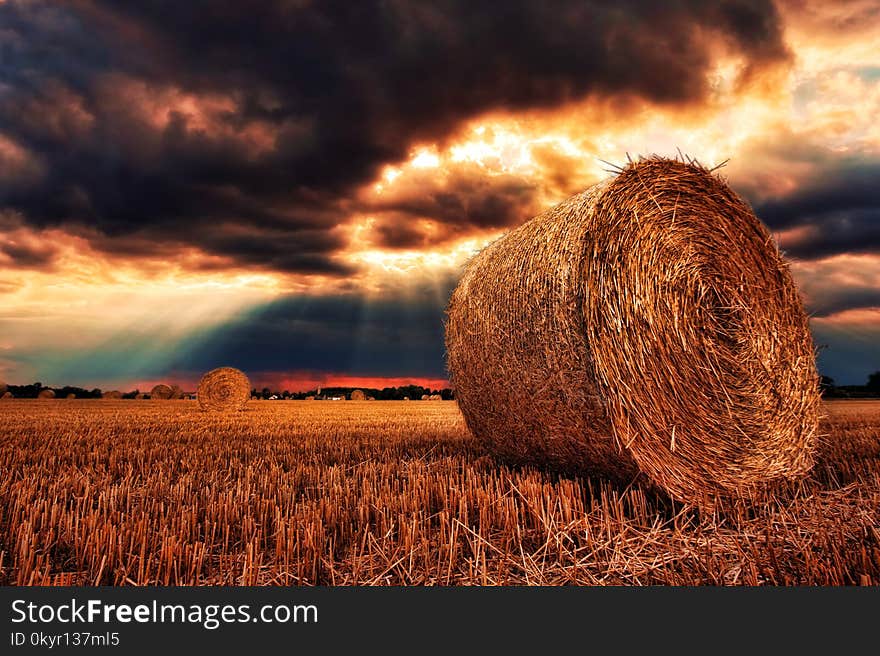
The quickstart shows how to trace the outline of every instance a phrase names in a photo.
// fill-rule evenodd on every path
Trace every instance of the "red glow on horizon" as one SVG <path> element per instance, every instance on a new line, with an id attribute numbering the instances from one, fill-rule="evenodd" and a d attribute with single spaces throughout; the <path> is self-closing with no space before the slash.
<path id="1" fill-rule="evenodd" d="M 267 373 L 253 377 L 251 381 L 260 381 L 259 388 L 266 387 L 281 391 L 302 392 L 316 389 L 320 387 L 342 387 L 382 389 L 388 387 L 399 387 L 407 385 L 415 385 L 435 390 L 446 388 L 450 386 L 446 379 L 411 377 L 393 377 L 353 376 L 342 374 L 308 372 L 296 373 Z"/>
<path id="2" fill-rule="evenodd" d="M 382 389 L 388 387 L 399 387 L 409 385 L 421 386 L 433 390 L 438 390 L 450 387 L 449 381 L 441 378 L 407 377 L 354 376 L 343 374 L 312 372 L 260 372 L 251 374 L 247 372 L 253 388 L 260 389 L 267 387 L 273 391 L 303 392 L 323 387 L 331 388 L 340 387 Z M 146 394 L 157 384 L 178 385 L 185 393 L 197 390 L 199 379 L 187 374 L 176 375 L 170 374 L 164 379 L 135 381 L 123 391 L 138 389 Z M 118 386 L 107 386 L 106 389 L 123 389 Z"/>

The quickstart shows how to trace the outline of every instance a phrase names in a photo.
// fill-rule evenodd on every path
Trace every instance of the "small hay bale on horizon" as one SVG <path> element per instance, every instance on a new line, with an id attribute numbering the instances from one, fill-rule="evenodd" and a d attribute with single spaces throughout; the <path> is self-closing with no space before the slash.
<path id="1" fill-rule="evenodd" d="M 203 411 L 239 411 L 243 409 L 250 398 L 251 386 L 248 377 L 240 370 L 230 367 L 221 367 L 210 371 L 204 375 L 200 381 L 197 392 L 197 401 Z"/>
<path id="2" fill-rule="evenodd" d="M 44 389 L 39 392 L 37 397 L 38 399 L 47 400 L 55 399 L 56 396 L 54 391 L 50 389 Z"/>
<path id="3" fill-rule="evenodd" d="M 102 393 L 102 399 L 113 400 L 117 400 L 122 399 L 123 395 L 121 391 L 117 390 L 107 391 Z"/>
<path id="4" fill-rule="evenodd" d="M 315 400 L 315 396 L 311 395 L 307 396 L 306 396 L 304 400 L 309 401 L 313 401 Z"/>
<path id="5" fill-rule="evenodd" d="M 430 396 L 427 394 L 422 394 L 420 400 L 424 401 L 429 400 Z"/>
<path id="6" fill-rule="evenodd" d="M 150 398 L 153 400 L 169 400 L 173 392 L 172 387 L 166 384 L 157 384 L 152 389 L 150 393 Z"/>
<path id="7" fill-rule="evenodd" d="M 769 231 L 723 179 L 698 164 L 654 157 L 630 163 L 615 176 L 563 201 L 495 241 L 471 260 L 449 302 L 446 327 L 447 364 L 458 404 L 472 433 L 489 451 L 503 460 L 628 481 L 641 473 L 680 502 L 711 505 L 718 499 L 736 496 L 781 480 L 802 478 L 812 466 L 818 437 L 819 390 L 814 348 L 802 302 L 788 268 Z"/>
<path id="8" fill-rule="evenodd" d="M 76 394 L 72 393 L 68 393 L 66 396 L 66 399 L 71 400 L 76 398 Z"/>
<path id="9" fill-rule="evenodd" d="M 0 394 L 0 399 L 12 399 L 14 398 L 13 394 L 9 391 L 5 391 L 1 396 Z"/>
<path id="10" fill-rule="evenodd" d="M 351 392 L 350 397 L 351 401 L 362 401 L 366 399 L 366 395 L 361 389 L 356 389 Z"/>

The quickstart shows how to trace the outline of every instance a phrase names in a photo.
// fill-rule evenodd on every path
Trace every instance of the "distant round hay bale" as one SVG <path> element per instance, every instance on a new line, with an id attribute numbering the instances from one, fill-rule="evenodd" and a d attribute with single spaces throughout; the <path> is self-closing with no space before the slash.
<path id="1" fill-rule="evenodd" d="M 307 396 L 306 396 L 304 400 L 309 401 L 313 401 L 315 400 L 315 396 L 311 395 Z"/>
<path id="2" fill-rule="evenodd" d="M 0 395 L 0 399 L 12 399 L 14 398 L 13 394 L 9 391 L 7 391 Z"/>
<path id="3" fill-rule="evenodd" d="M 410 401 L 410 397 L 408 396 L 404 396 L 402 400 L 405 401 Z"/>
<path id="4" fill-rule="evenodd" d="M 200 381 L 197 392 L 197 399 L 202 409 L 206 411 L 237 411 L 243 409 L 250 397 L 251 388 L 250 381 L 244 373 L 237 369 L 230 367 L 220 367 L 205 374 Z"/>
<path id="5" fill-rule="evenodd" d="M 364 392 L 360 389 L 356 389 L 351 392 L 350 399 L 353 401 L 361 401 L 365 400 L 366 396 Z"/>
<path id="6" fill-rule="evenodd" d="M 422 395 L 421 396 L 421 400 L 424 401 L 429 400 L 430 396 L 428 394 L 424 394 Z"/>
<path id="7" fill-rule="evenodd" d="M 141 393 L 137 393 L 134 397 L 135 400 L 142 400 L 145 398 L 145 394 Z"/>
<path id="8" fill-rule="evenodd" d="M 567 200 L 497 240 L 472 259 L 450 301 L 446 331 L 448 363 L 458 403 L 472 432 L 490 451 L 507 460 L 584 473 L 600 473 L 627 480 L 640 471 L 680 501 L 702 503 L 782 479 L 800 477 L 811 468 L 817 439 L 819 392 L 814 349 L 802 304 L 787 267 L 767 229 L 723 180 L 697 164 L 652 158 L 629 164 L 617 176 Z"/>
<path id="9" fill-rule="evenodd" d="M 54 391 L 50 389 L 42 389 L 38 394 L 38 399 L 42 399 L 47 400 L 54 399 L 56 395 Z"/>
<path id="10" fill-rule="evenodd" d="M 71 400 L 76 398 L 76 394 L 72 393 L 68 393 L 66 396 L 66 399 Z"/>
<path id="11" fill-rule="evenodd" d="M 115 400 L 122 399 L 123 395 L 121 391 L 115 390 L 110 391 L 102 392 L 102 399 Z"/>
<path id="12" fill-rule="evenodd" d="M 172 395 L 173 391 L 171 386 L 164 384 L 158 384 L 153 387 L 150 393 L 150 399 L 166 400 L 170 399 Z"/>
<path id="13" fill-rule="evenodd" d="M 183 398 L 184 394 L 182 389 L 177 385 L 171 385 L 171 395 L 169 398 L 172 400 L 179 400 Z"/>
<path id="14" fill-rule="evenodd" d="M 369 396 L 367 396 L 365 400 L 368 401 L 375 401 L 375 397 Z"/>

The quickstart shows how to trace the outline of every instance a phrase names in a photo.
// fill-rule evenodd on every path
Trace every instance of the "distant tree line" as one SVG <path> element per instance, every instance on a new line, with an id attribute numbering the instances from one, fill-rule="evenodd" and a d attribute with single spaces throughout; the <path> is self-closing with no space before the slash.
<path id="1" fill-rule="evenodd" d="M 433 389 L 416 385 L 409 385 L 399 387 L 372 388 L 360 387 L 324 387 L 302 392 L 279 391 L 266 387 L 259 390 L 255 388 L 251 391 L 252 397 L 265 399 L 302 400 L 308 397 L 327 399 L 344 396 L 348 400 L 353 390 L 360 389 L 366 396 L 379 400 L 402 400 L 406 398 L 419 401 L 423 395 L 440 395 L 445 401 L 455 398 L 451 388 Z M 96 388 L 90 390 L 76 386 L 48 387 L 39 382 L 26 385 L 7 385 L 7 389 L 17 399 L 37 398 L 42 390 L 51 389 L 57 398 L 63 399 L 72 394 L 79 399 L 101 399 L 104 390 Z M 122 399 L 133 399 L 141 393 L 136 389 L 122 394 Z"/>
<path id="2" fill-rule="evenodd" d="M 278 391 L 265 387 L 261 389 L 252 389 L 251 395 L 256 398 L 286 400 L 301 400 L 311 397 L 325 400 L 342 397 L 349 399 L 352 392 L 359 389 L 368 397 L 372 397 L 377 400 L 403 400 L 407 397 L 411 400 L 420 400 L 423 395 L 440 395 L 443 400 L 450 400 L 454 398 L 453 390 L 449 388 L 433 389 L 416 385 L 406 385 L 408 386 L 378 388 L 358 387 L 323 387 L 302 392 Z"/>
<path id="3" fill-rule="evenodd" d="M 867 384 L 863 385 L 836 385 L 833 378 L 826 376 L 821 376 L 821 388 L 823 397 L 828 398 L 876 398 L 880 397 L 880 371 L 876 371 L 868 376 Z"/>
<path id="4" fill-rule="evenodd" d="M 419 401 L 423 395 L 440 395 L 443 400 L 450 400 L 455 397 L 451 388 L 433 389 L 416 385 L 407 386 L 378 388 L 355 387 L 324 387 L 301 392 L 280 391 L 265 387 L 259 390 L 255 388 L 251 391 L 252 397 L 267 399 L 292 400 L 302 400 L 308 397 L 319 399 L 329 399 L 341 397 L 350 398 L 351 392 L 359 388 L 368 397 L 372 397 L 377 400 L 402 400 L 406 398 Z M 820 388 L 824 398 L 880 398 L 880 370 L 868 375 L 866 385 L 837 385 L 832 377 L 821 376 Z M 40 381 L 27 385 L 7 385 L 7 389 L 14 397 L 19 399 L 36 398 L 43 389 L 51 389 L 57 398 L 65 398 L 72 394 L 77 398 L 88 399 L 102 399 L 102 392 L 100 388 L 87 389 L 75 386 L 53 387 L 44 386 Z M 138 389 L 123 394 L 123 399 L 134 399 L 139 393 Z"/>
<path id="5" fill-rule="evenodd" d="M 12 393 L 13 397 L 18 399 L 37 398 L 41 390 L 50 389 L 55 393 L 56 398 L 65 398 L 72 393 L 78 398 L 102 398 L 102 390 L 97 388 L 90 390 L 74 386 L 54 387 L 49 387 L 45 386 L 40 382 L 36 382 L 28 385 L 7 385 L 8 391 Z"/>

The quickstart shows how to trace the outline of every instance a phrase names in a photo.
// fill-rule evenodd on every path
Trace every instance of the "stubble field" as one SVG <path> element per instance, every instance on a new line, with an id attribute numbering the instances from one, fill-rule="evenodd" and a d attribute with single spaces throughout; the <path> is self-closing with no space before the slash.
<path id="1" fill-rule="evenodd" d="M 535 469 L 505 467 L 487 456 L 467 431 L 455 402 L 251 402 L 242 414 L 204 414 L 193 401 L 13 401 L 0 404 L 0 584 L 208 585 L 497 584 L 880 584 L 880 402 L 828 402 L 817 466 L 806 480 L 702 513 L 673 502 L 638 480 L 623 488 L 596 478 L 561 477 Z"/>

